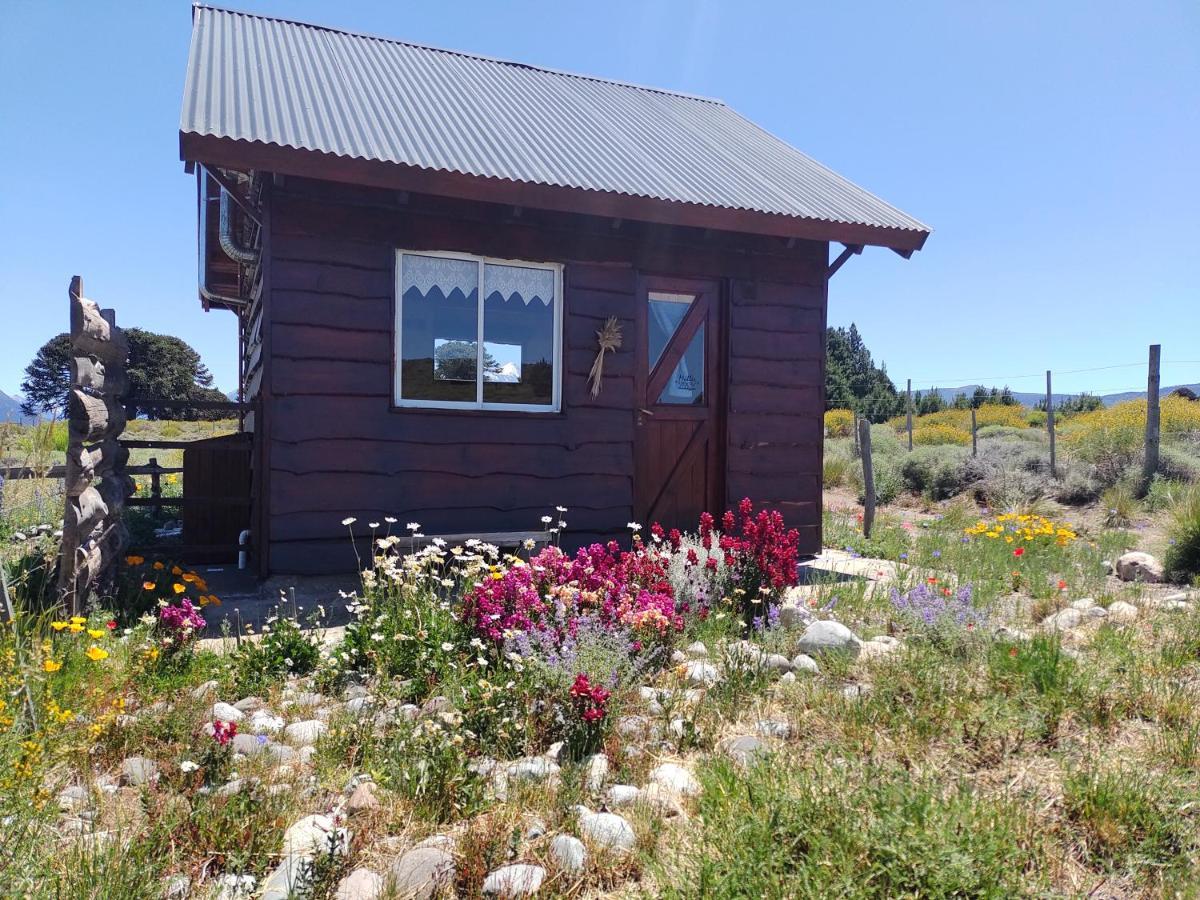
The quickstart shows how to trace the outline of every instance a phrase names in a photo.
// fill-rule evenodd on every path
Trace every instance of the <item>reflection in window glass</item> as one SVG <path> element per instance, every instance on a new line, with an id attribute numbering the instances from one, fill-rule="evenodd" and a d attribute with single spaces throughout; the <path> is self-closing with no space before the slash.
<path id="1" fill-rule="evenodd" d="M 399 278 L 399 401 L 417 401 L 421 404 L 456 404 L 518 406 L 553 409 L 557 393 L 554 367 L 560 299 L 558 295 L 559 268 L 545 265 L 492 263 L 469 257 L 399 252 Z"/>
<path id="2" fill-rule="evenodd" d="M 651 292 L 648 301 L 648 353 L 649 371 L 653 371 L 667 344 L 681 323 L 694 299 L 693 295 Z"/>
<path id="3" fill-rule="evenodd" d="M 554 320 L 556 277 L 550 269 L 488 263 L 484 265 L 483 281 L 484 313 L 483 333 L 484 347 L 483 399 L 485 403 L 551 405 L 553 401 Z"/>
<path id="4" fill-rule="evenodd" d="M 683 354 L 663 389 L 658 402 L 665 404 L 690 405 L 704 405 L 704 342 L 705 326 L 701 324 Z"/>
<path id="5" fill-rule="evenodd" d="M 402 399 L 472 402 L 476 401 L 478 264 L 473 261 L 409 254 L 404 254 L 401 263 L 401 288 L 402 306 L 401 331 Z"/>

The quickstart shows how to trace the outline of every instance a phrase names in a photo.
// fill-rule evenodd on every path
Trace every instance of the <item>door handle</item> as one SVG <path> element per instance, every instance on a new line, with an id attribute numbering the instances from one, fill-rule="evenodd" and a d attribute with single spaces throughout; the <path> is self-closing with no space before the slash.
<path id="1" fill-rule="evenodd" d="M 637 411 L 642 414 L 653 417 L 655 415 L 650 409 L 641 408 Z"/>

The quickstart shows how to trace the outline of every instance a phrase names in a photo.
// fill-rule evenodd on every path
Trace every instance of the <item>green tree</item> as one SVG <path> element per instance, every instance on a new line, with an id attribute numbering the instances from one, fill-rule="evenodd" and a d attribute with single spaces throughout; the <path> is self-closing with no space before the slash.
<path id="1" fill-rule="evenodd" d="M 903 401 L 897 394 L 896 390 L 883 365 L 876 366 L 855 324 L 848 328 L 832 327 L 827 330 L 825 395 L 831 407 L 851 408 L 875 422 L 881 422 L 903 410 Z"/>
<path id="2" fill-rule="evenodd" d="M 201 360 L 199 353 L 180 338 L 128 327 L 125 331 L 130 347 L 127 370 L 130 387 L 127 397 L 135 399 L 178 400 L 226 400 L 225 396 L 212 387 L 214 377 Z M 71 345 L 69 335 L 64 333 L 53 338 L 40 348 L 26 371 L 21 387 L 24 398 L 22 409 L 27 415 L 64 411 L 70 387 Z M 194 419 L 212 417 L 213 413 L 193 408 L 165 410 L 126 404 L 129 417 L 140 415 L 150 418 Z"/>

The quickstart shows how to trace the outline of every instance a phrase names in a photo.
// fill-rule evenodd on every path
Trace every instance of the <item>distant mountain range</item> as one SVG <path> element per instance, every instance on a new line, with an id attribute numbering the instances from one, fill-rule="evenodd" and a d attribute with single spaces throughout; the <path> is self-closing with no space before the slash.
<path id="1" fill-rule="evenodd" d="M 978 386 L 973 384 L 959 387 L 935 389 L 946 403 L 952 403 L 958 394 L 965 394 L 970 398 Z M 1127 400 L 1145 398 L 1146 391 L 1128 392 L 1100 395 L 1101 401 L 1107 406 Z M 1045 399 L 1045 393 L 1012 391 L 1012 395 L 1019 402 L 1027 406 L 1031 406 Z M 1190 384 L 1188 385 L 1174 385 L 1160 388 L 1160 396 L 1165 396 L 1181 387 L 1187 387 L 1200 395 L 1200 384 Z M 1055 405 L 1078 394 L 1054 393 L 1052 397 Z M 923 394 L 928 392 L 923 390 Z"/>
<path id="2" fill-rule="evenodd" d="M 0 391 L 0 422 L 11 422 L 28 423 L 33 421 L 22 413 L 19 400 Z"/>

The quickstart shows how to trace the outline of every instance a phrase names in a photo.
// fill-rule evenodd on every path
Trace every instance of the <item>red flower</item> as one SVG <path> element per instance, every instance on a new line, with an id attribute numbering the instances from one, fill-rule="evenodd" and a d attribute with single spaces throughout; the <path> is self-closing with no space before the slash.
<path id="1" fill-rule="evenodd" d="M 1057 586 L 1059 590 L 1067 590 L 1067 582 L 1060 579 Z"/>
<path id="2" fill-rule="evenodd" d="M 106 627 L 110 630 L 115 630 L 117 626 L 117 622 L 114 620 L 110 620 L 106 623 Z"/>
<path id="3" fill-rule="evenodd" d="M 236 722 L 228 722 L 217 720 L 213 722 L 213 737 L 219 745 L 224 746 L 228 745 L 237 733 L 237 726 Z"/>
<path id="4" fill-rule="evenodd" d="M 1009 654 L 1010 657 L 1016 657 L 1018 654 L 1018 649 L 1014 646 L 1015 647 L 1010 647 Z"/>
<path id="5" fill-rule="evenodd" d="M 938 579 L 935 577 L 929 577 L 927 580 L 928 584 L 932 585 L 936 585 L 938 583 Z"/>
<path id="6" fill-rule="evenodd" d="M 1013 551 L 1013 555 L 1018 558 L 1024 555 L 1024 547 L 1018 547 Z"/>

